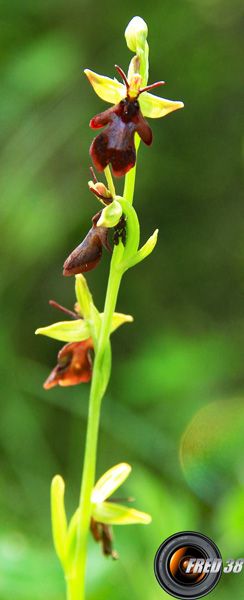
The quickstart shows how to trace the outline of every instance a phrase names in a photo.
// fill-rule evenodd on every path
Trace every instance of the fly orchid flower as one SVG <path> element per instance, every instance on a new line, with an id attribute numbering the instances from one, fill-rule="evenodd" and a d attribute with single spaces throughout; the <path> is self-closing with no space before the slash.
<path id="1" fill-rule="evenodd" d="M 111 499 L 110 496 L 125 480 L 131 472 L 131 466 L 126 463 L 120 463 L 109 470 L 98 480 L 91 494 L 91 509 L 90 530 L 96 542 L 102 542 L 103 555 L 111 555 L 113 559 L 117 559 L 119 554 L 112 548 L 113 536 L 112 525 L 147 524 L 151 523 L 151 515 L 128 507 L 116 502 L 116 499 Z M 52 518 L 54 542 L 57 553 L 65 570 L 66 575 L 70 576 L 73 566 L 73 558 L 76 554 L 77 540 L 77 534 L 80 524 L 81 511 L 80 506 L 74 513 L 68 526 L 64 502 L 65 485 L 61 475 L 56 475 L 53 479 L 51 489 Z M 127 502 L 134 499 L 128 498 Z"/>
<path id="2" fill-rule="evenodd" d="M 104 100 L 116 105 L 95 116 L 90 123 L 91 128 L 95 129 L 107 126 L 105 130 L 94 139 L 90 148 L 90 152 L 94 165 L 99 172 L 103 171 L 107 165 L 111 163 L 113 174 L 117 177 L 123 176 L 135 165 L 136 155 L 134 137 L 136 132 L 144 143 L 149 146 L 152 144 L 152 132 L 144 116 L 154 118 L 161 117 L 184 106 L 182 102 L 171 101 L 149 94 L 148 90 L 163 84 L 163 80 L 142 88 L 142 78 L 139 72 L 140 60 L 137 56 L 132 59 L 127 78 L 122 69 L 116 65 L 115 66 L 122 78 L 123 84 L 109 78 L 96 74 L 86 68 L 85 73 L 98 96 Z"/>
<path id="3" fill-rule="evenodd" d="M 43 388 L 49 389 L 57 385 L 68 386 L 90 381 L 92 374 L 92 364 L 90 352 L 95 352 L 95 346 L 89 325 L 91 316 L 91 305 L 93 305 L 93 311 L 97 312 L 98 319 L 102 321 L 103 317 L 103 313 L 99 314 L 93 303 L 92 298 L 86 283 L 85 278 L 81 275 L 76 275 L 76 291 L 77 301 L 75 305 L 75 312 L 69 310 L 51 300 L 50 304 L 69 315 L 74 320 L 58 322 L 46 327 L 37 329 L 35 333 L 44 335 L 60 341 L 66 342 L 66 344 L 60 351 L 58 355 L 58 363 L 45 382 Z M 111 333 L 124 323 L 133 321 L 133 317 L 129 315 L 114 312 L 111 327 Z"/>
<path id="4" fill-rule="evenodd" d="M 112 545 L 113 538 L 112 525 L 118 525 L 140 523 L 147 524 L 151 522 L 151 516 L 147 514 L 117 503 L 115 499 L 109 499 L 113 493 L 125 480 L 131 472 L 131 466 L 125 463 L 120 463 L 109 470 L 99 479 L 94 488 L 91 496 L 92 508 L 91 530 L 95 541 L 102 541 L 103 554 L 110 554 L 114 559 L 118 558 L 117 553 L 113 550 Z"/>
<path id="5" fill-rule="evenodd" d="M 112 525 L 124 525 L 140 523 L 148 525 L 151 521 L 151 515 L 125 506 L 110 497 L 113 493 L 125 480 L 131 472 L 131 466 L 126 463 L 120 463 L 107 471 L 98 481 L 93 489 L 91 496 L 91 516 L 90 529 L 95 541 L 102 542 L 102 550 L 105 555 L 110 555 L 115 559 L 119 558 L 116 552 L 112 547 L 113 537 Z M 68 547 L 72 548 L 80 518 L 80 507 L 75 512 L 70 522 L 68 530 Z M 130 497 L 127 501 L 132 501 Z"/>
<path id="6" fill-rule="evenodd" d="M 104 185 L 95 179 L 95 185 L 91 180 L 88 184 L 90 189 L 105 207 L 105 208 L 95 215 L 92 220 L 93 224 L 86 237 L 79 245 L 69 256 L 66 260 L 63 266 L 63 275 L 67 276 L 87 272 L 94 269 L 99 263 L 101 259 L 103 246 L 111 253 L 113 253 L 108 240 L 109 231 L 110 227 L 115 229 L 114 238 L 115 245 L 117 245 L 119 237 L 118 231 L 123 230 L 122 240 L 124 245 L 126 237 L 125 230 L 125 224 L 126 220 L 123 216 L 121 206 L 116 197 L 112 198 L 111 194 Z"/>

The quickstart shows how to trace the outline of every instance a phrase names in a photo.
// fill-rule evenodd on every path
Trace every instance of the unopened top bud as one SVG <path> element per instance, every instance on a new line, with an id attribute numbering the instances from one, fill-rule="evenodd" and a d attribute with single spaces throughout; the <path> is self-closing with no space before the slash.
<path id="1" fill-rule="evenodd" d="M 125 31 L 125 36 L 127 44 L 130 50 L 138 54 L 140 49 L 144 50 L 147 37 L 148 33 L 148 29 L 146 24 L 144 20 L 139 16 L 135 16 L 129 23 Z"/>

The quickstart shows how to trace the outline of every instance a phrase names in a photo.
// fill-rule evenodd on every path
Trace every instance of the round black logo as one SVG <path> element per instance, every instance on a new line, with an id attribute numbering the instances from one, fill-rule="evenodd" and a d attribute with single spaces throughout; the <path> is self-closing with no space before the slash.
<path id="1" fill-rule="evenodd" d="M 167 593 L 179 599 L 188 600 L 201 598 L 211 592 L 217 584 L 221 576 L 222 570 L 222 560 L 219 550 L 212 540 L 200 533 L 192 532 L 181 532 L 171 536 L 161 544 L 155 556 L 154 567 L 155 574 L 159 584 Z"/>

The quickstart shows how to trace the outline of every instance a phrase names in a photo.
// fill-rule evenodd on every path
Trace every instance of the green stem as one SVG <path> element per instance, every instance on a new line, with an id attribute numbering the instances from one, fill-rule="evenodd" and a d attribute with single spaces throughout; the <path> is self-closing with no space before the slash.
<path id="1" fill-rule="evenodd" d="M 72 580 L 68 580 L 68 587 L 70 594 L 70 600 L 82 600 L 84 596 L 86 558 L 87 546 L 87 541 L 90 523 L 91 494 L 94 484 L 96 457 L 97 442 L 98 434 L 100 411 L 101 397 L 99 376 L 100 372 L 99 361 L 99 357 L 97 354 L 94 364 L 94 375 L 92 381 L 90 396 L 86 442 L 81 491 L 79 504 L 81 513 L 77 533 L 77 543 L 76 562 Z"/>
<path id="2" fill-rule="evenodd" d="M 135 185 L 136 169 L 136 163 L 135 165 L 127 174 L 125 178 L 125 182 L 123 196 L 126 200 L 132 204 L 133 203 L 134 189 Z M 137 153 L 140 143 L 140 138 L 136 132 L 135 137 L 135 143 L 136 153 Z"/>
<path id="3" fill-rule="evenodd" d="M 80 499 L 80 518 L 77 533 L 77 543 L 76 562 L 72 578 L 67 579 L 67 584 L 68 600 L 83 600 L 85 596 L 85 573 L 86 565 L 87 545 L 91 514 L 91 495 L 95 480 L 96 456 L 101 402 L 104 391 L 103 383 L 103 359 L 106 348 L 109 341 L 112 319 L 116 304 L 122 273 L 117 268 L 123 249 L 122 243 L 115 247 L 111 263 L 109 279 L 104 310 L 104 315 L 93 368 L 93 374 L 90 395 L 87 432 Z"/>

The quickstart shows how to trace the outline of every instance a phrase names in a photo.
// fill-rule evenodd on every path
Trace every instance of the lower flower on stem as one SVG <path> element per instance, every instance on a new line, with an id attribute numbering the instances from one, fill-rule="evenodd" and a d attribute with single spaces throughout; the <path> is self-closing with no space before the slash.
<path id="1" fill-rule="evenodd" d="M 112 548 L 113 536 L 112 525 L 123 525 L 140 523 L 148 525 L 151 521 L 151 516 L 148 514 L 123 505 L 114 499 L 109 498 L 113 493 L 125 480 L 131 472 L 131 466 L 126 463 L 120 463 L 107 471 L 98 481 L 93 489 L 91 496 L 91 514 L 90 529 L 96 542 L 102 542 L 103 555 L 110 556 L 114 559 L 118 559 L 118 553 Z M 73 567 L 76 556 L 77 533 L 80 523 L 80 507 L 76 510 L 67 528 L 67 522 L 64 504 L 64 491 L 65 487 L 64 482 L 61 476 L 57 475 L 53 479 L 51 488 L 52 522 L 54 543 L 56 551 L 64 570 L 66 577 L 70 577 L 73 572 Z"/>

